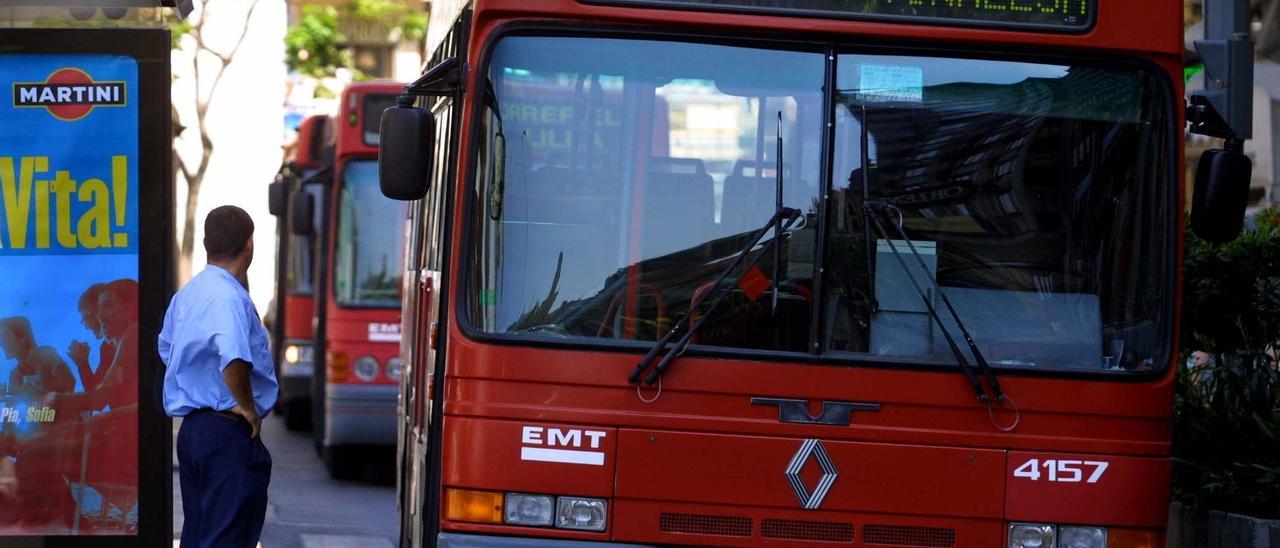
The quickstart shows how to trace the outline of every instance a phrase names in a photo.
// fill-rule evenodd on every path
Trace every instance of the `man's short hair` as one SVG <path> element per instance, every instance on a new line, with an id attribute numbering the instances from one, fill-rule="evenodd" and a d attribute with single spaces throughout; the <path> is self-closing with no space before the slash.
<path id="1" fill-rule="evenodd" d="M 211 210 L 205 219 L 203 243 L 209 260 L 225 260 L 233 258 L 241 252 L 245 247 L 254 230 L 253 222 L 249 214 L 242 209 L 232 205 L 224 205 Z"/>

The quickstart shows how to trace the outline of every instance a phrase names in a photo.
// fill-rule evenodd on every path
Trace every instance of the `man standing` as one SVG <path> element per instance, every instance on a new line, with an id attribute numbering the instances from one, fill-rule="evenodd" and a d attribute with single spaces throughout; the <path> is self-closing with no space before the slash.
<path id="1" fill-rule="evenodd" d="M 276 404 L 278 389 L 266 333 L 247 291 L 247 271 L 253 257 L 253 222 L 246 212 L 234 206 L 221 206 L 211 211 L 205 220 L 203 241 L 209 265 L 174 296 L 167 311 L 157 347 L 167 368 L 164 383 L 164 401 L 167 414 L 184 418 L 177 438 L 180 484 L 185 517 L 181 540 L 182 548 L 229 547 L 253 547 L 258 542 L 265 518 L 272 458 L 259 438 L 262 417 Z"/>

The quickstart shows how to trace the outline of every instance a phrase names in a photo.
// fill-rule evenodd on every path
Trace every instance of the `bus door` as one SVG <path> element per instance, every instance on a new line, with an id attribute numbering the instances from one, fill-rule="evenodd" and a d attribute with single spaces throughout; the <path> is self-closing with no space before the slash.
<path id="1" fill-rule="evenodd" d="M 413 207 L 410 220 L 410 233 L 415 235 L 406 278 L 406 310 L 402 332 L 413 335 L 410 344 L 402 346 L 403 358 L 408 365 L 401 384 L 402 406 L 398 462 L 400 478 L 398 486 L 402 517 L 401 532 L 403 538 L 422 539 L 423 516 L 433 515 L 433 510 L 423 508 L 430 481 L 427 456 L 432 452 L 433 392 L 437 383 L 437 362 L 444 331 L 441 322 L 444 306 L 443 279 L 445 264 L 447 195 L 453 190 L 449 184 L 455 171 L 449 159 L 455 136 L 453 98 L 429 99 L 436 103 L 432 110 L 437 130 L 435 150 L 436 166 L 428 194 Z"/>
<path id="2" fill-rule="evenodd" d="M 447 322 L 442 321 L 448 307 L 445 274 L 447 268 L 451 203 L 459 156 L 460 98 L 455 96 L 422 98 L 433 114 L 436 130 L 430 187 L 426 195 L 411 207 L 407 230 L 409 248 L 406 265 L 402 334 L 406 334 L 401 350 L 405 371 L 401 379 L 397 452 L 397 502 L 402 544 L 417 546 L 430 544 L 438 530 L 436 502 L 440 475 L 441 419 L 443 409 L 431 403 L 442 398 L 443 352 Z M 449 56 L 464 60 L 470 11 L 462 11 L 428 63 L 433 66 Z"/>

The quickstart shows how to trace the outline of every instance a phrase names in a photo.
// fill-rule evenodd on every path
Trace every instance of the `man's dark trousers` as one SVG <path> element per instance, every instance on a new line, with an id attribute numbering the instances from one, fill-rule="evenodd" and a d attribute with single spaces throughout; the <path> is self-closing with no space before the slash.
<path id="1" fill-rule="evenodd" d="M 259 539 L 265 518 L 268 488 L 272 463 L 270 455 L 260 439 L 251 438 L 251 426 L 242 420 L 207 411 L 191 413 L 182 420 L 177 440 L 177 451 L 184 520 L 181 541 L 181 548 L 213 548 L 254 547 Z"/>

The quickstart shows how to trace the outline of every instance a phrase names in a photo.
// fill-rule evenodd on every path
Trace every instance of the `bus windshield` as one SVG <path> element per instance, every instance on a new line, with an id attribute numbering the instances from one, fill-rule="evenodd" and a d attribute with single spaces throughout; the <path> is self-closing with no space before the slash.
<path id="1" fill-rule="evenodd" d="M 340 306 L 396 308 L 400 306 L 400 285 L 402 272 L 405 207 L 403 202 L 392 201 L 381 194 L 378 179 L 378 168 L 376 160 L 360 160 L 347 163 L 343 169 L 338 206 L 337 233 L 335 248 L 334 289 L 336 301 Z"/>
<path id="2" fill-rule="evenodd" d="M 841 55 L 676 42 L 600 38 L 508 37 L 495 45 L 487 74 L 492 93 L 482 117 L 475 194 L 483 214 L 474 216 L 468 313 L 473 326 L 486 333 L 579 341 L 654 340 L 679 318 L 704 313 L 688 306 L 716 277 L 780 205 L 803 211 L 802 223 L 780 236 L 770 233 L 751 252 L 761 258 L 718 289 L 726 296 L 694 338 L 695 348 L 761 349 L 864 361 L 950 365 L 957 363 L 923 300 L 941 306 L 928 279 L 936 280 L 991 364 L 998 367 L 1121 372 L 1159 367 L 1169 342 L 1172 162 L 1167 84 L 1145 70 L 912 55 Z M 888 232 L 878 232 L 865 211 L 875 203 Z M 823 94 L 824 70 L 835 68 L 836 90 Z M 924 296 L 913 289 L 907 269 L 923 284 Z M 956 335 L 954 320 L 942 321 Z"/>

